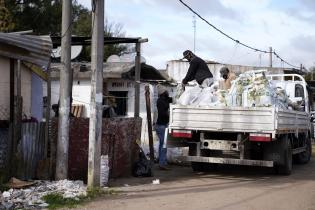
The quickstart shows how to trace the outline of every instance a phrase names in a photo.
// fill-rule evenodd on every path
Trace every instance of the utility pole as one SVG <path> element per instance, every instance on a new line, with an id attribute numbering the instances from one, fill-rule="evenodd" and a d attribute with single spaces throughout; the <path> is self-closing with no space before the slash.
<path id="1" fill-rule="evenodd" d="M 273 47 L 269 47 L 269 67 L 272 67 L 272 62 L 273 64 L 272 57 L 272 53 L 273 55 L 272 48 Z"/>
<path id="2" fill-rule="evenodd" d="M 135 86 L 134 84 L 135 90 L 135 95 L 134 112 L 134 117 L 139 117 L 140 107 L 140 84 L 141 66 L 141 43 L 138 41 L 136 44 L 136 49 L 135 66 Z"/>
<path id="3" fill-rule="evenodd" d="M 56 180 L 68 179 L 68 159 L 69 137 L 69 123 L 70 101 L 70 85 L 71 59 L 71 37 L 72 27 L 71 23 L 72 15 L 72 1 L 68 0 L 62 0 L 62 21 L 61 54 L 61 60 L 62 68 L 60 72 L 60 87 L 59 110 L 58 137 L 57 147 L 56 168 Z"/>
<path id="4" fill-rule="evenodd" d="M 10 117 L 9 121 L 10 125 L 9 130 L 10 128 L 10 141 L 12 142 L 10 146 L 10 165 L 11 163 L 10 172 L 10 177 L 12 177 L 16 175 L 16 162 L 14 158 L 13 158 L 15 155 L 17 146 L 16 137 L 17 133 L 16 135 L 17 130 L 15 126 L 15 87 L 16 83 L 15 76 L 15 60 L 12 58 L 10 58 Z"/>
<path id="5" fill-rule="evenodd" d="M 193 15 L 193 21 L 194 35 L 194 54 L 196 50 L 196 17 L 197 16 Z"/>
<path id="6" fill-rule="evenodd" d="M 136 47 L 135 66 L 135 77 L 134 86 L 135 90 L 134 107 L 134 118 L 139 117 L 140 107 L 140 93 L 141 67 L 141 43 L 149 42 L 147 38 L 141 39 L 143 38 L 139 38 L 137 44 L 136 42 Z"/>
<path id="7" fill-rule="evenodd" d="M 100 165 L 101 149 L 102 127 L 102 112 L 103 90 L 103 78 L 104 38 L 104 0 L 95 0 L 95 7 L 92 13 L 92 24 L 93 22 L 92 31 L 91 62 L 91 93 L 90 110 L 89 133 L 89 146 L 88 169 L 88 187 L 100 187 Z"/>

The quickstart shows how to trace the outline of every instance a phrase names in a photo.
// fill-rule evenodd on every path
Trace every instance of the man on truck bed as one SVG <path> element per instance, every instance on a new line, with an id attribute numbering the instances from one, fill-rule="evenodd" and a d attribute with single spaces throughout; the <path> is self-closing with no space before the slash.
<path id="1" fill-rule="evenodd" d="M 189 50 L 187 50 L 183 52 L 183 54 L 184 58 L 188 60 L 190 64 L 188 71 L 185 77 L 182 81 L 182 84 L 186 85 L 189 81 L 196 80 L 199 85 L 204 88 L 207 87 L 211 86 L 213 83 L 213 76 L 204 60 L 198 57 L 193 53 Z"/>
<path id="2" fill-rule="evenodd" d="M 219 82 L 219 89 L 223 90 L 227 90 L 231 88 L 231 82 L 236 79 L 236 75 L 226 67 L 222 67 L 220 70 L 220 75 L 224 79 Z"/>

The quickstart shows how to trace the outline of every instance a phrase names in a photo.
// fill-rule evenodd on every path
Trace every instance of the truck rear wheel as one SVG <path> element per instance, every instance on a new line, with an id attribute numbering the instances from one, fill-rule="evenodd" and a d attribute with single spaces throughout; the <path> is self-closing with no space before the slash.
<path id="1" fill-rule="evenodd" d="M 292 170 L 292 148 L 290 140 L 289 140 L 287 135 L 282 135 L 279 139 L 273 142 L 267 143 L 264 148 L 264 160 L 270 160 L 274 162 L 274 168 L 276 173 L 279 174 L 286 175 L 290 175 Z"/>
<path id="2" fill-rule="evenodd" d="M 297 163 L 301 164 L 305 164 L 309 162 L 311 157 L 312 151 L 311 139 L 307 136 L 304 135 L 302 136 L 306 138 L 305 140 L 305 144 L 306 150 L 303 152 L 295 155 L 295 159 Z"/>

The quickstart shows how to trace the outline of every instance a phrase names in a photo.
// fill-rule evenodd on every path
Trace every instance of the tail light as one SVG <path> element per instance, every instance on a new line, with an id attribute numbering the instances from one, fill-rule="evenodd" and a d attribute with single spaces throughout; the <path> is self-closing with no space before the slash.
<path id="1" fill-rule="evenodd" d="M 272 134 L 268 134 L 254 133 L 250 133 L 249 136 L 249 141 L 260 142 L 270 142 L 272 140 L 271 135 Z"/>
<path id="2" fill-rule="evenodd" d="M 186 130 L 173 130 L 172 133 L 172 137 L 176 137 L 187 138 L 192 138 L 192 131 Z"/>

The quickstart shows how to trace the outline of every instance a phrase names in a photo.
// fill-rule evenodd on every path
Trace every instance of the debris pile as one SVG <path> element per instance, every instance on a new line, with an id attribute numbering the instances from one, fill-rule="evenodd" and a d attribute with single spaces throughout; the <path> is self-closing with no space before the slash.
<path id="1" fill-rule="evenodd" d="M 65 198 L 70 198 L 79 199 L 79 197 L 87 195 L 87 189 L 83 182 L 81 181 L 59 180 L 61 181 L 55 181 L 51 182 L 47 181 L 36 181 L 35 185 L 31 187 L 24 189 L 11 189 L 7 191 L 2 192 L 0 196 L 0 209 L 42 209 L 48 207 L 48 204 L 43 201 L 43 196 L 53 193 L 57 193 L 61 195 Z"/>
<path id="2" fill-rule="evenodd" d="M 232 83 L 231 89 L 227 90 L 222 90 L 217 87 L 219 87 L 218 83 L 214 83 L 211 87 L 205 88 L 201 88 L 198 86 L 188 89 L 184 92 L 178 97 L 177 104 L 183 105 L 204 106 L 221 106 L 244 107 L 269 107 L 273 106 L 284 110 L 288 109 L 292 109 L 299 110 L 299 106 L 291 101 L 283 88 L 278 86 L 278 84 L 273 83 L 266 78 L 264 69 L 259 71 L 249 71 L 239 75 Z M 178 90 L 177 93 L 182 92 Z M 183 88 L 181 87 L 178 88 L 181 89 Z"/>
<path id="3" fill-rule="evenodd" d="M 229 104 L 231 106 L 256 107 L 268 107 L 273 106 L 278 107 L 282 109 L 288 109 L 289 99 L 284 89 L 276 86 L 269 81 L 266 77 L 264 71 L 251 71 L 242 74 L 237 78 L 232 86 L 228 96 Z"/>

